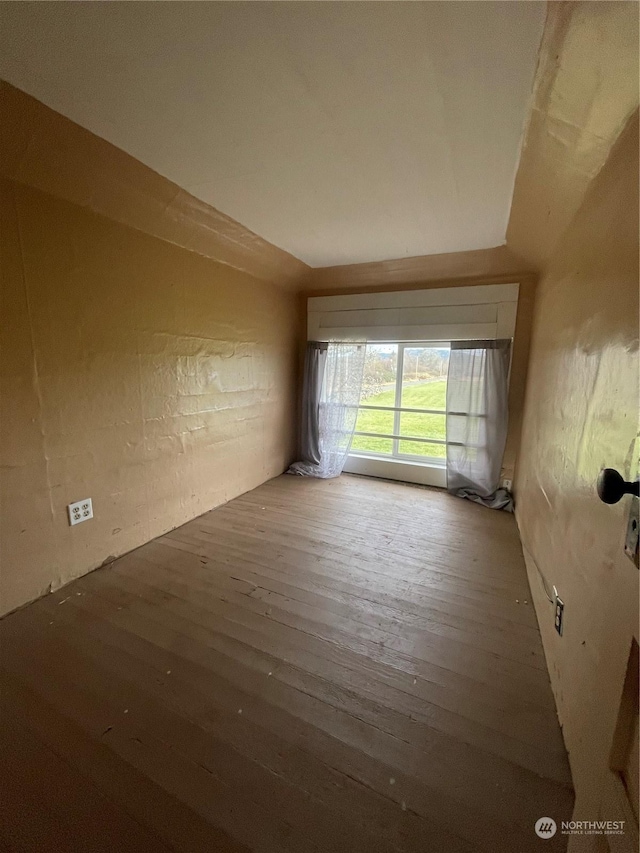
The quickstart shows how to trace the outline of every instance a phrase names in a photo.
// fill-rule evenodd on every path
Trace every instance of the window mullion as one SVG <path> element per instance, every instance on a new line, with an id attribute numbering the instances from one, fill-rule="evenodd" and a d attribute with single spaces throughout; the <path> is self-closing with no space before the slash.
<path id="1" fill-rule="evenodd" d="M 394 426 L 394 435 L 400 435 L 400 420 L 401 414 L 399 410 L 401 405 L 402 391 L 403 368 L 404 362 L 404 349 L 405 345 L 399 343 L 397 355 L 397 371 L 396 380 L 395 399 Z M 399 440 L 394 437 L 393 442 L 392 455 L 397 457 L 399 454 Z"/>

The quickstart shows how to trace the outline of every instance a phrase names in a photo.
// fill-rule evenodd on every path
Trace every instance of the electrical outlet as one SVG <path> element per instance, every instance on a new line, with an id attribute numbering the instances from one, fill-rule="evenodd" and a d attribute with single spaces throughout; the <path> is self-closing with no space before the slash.
<path id="1" fill-rule="evenodd" d="M 559 635 L 563 636 L 564 608 L 564 603 L 558 595 L 557 590 L 554 585 L 554 589 L 553 587 L 555 601 L 554 606 L 554 622 L 555 628 Z"/>
<path id="2" fill-rule="evenodd" d="M 92 500 L 88 498 L 68 505 L 69 523 L 72 526 L 93 518 Z"/>

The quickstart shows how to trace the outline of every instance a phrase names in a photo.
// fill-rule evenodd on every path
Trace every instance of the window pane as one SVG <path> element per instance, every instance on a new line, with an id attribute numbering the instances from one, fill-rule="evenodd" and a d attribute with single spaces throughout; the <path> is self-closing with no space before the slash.
<path id="1" fill-rule="evenodd" d="M 399 454 L 404 455 L 434 458 L 444 460 L 446 457 L 446 446 L 437 444 L 404 440 L 399 441 Z"/>
<path id="2" fill-rule="evenodd" d="M 391 457 L 395 455 L 427 463 L 432 459 L 444 461 L 446 454 L 446 445 L 433 443 L 430 439 L 446 440 L 446 388 L 449 357 L 449 344 L 402 345 L 397 343 L 378 344 L 367 344 L 362 392 L 360 402 L 364 405 L 380 407 L 375 409 L 361 409 L 358 413 L 356 433 L 378 433 L 381 438 L 355 434 L 351 452 Z M 417 412 L 392 412 L 384 409 L 396 407 L 397 402 L 401 408 L 434 410 L 434 415 Z M 398 358 L 401 353 L 403 360 L 402 376 L 398 375 Z M 397 441 L 387 437 L 399 433 L 407 438 Z M 427 439 L 430 441 L 413 441 L 413 437 Z M 400 393 L 396 400 L 396 385 Z"/>
<path id="3" fill-rule="evenodd" d="M 355 435 L 351 447 L 351 452 L 371 453 L 391 455 L 393 448 L 393 443 L 392 439 L 377 438 Z"/>
<path id="4" fill-rule="evenodd" d="M 445 411 L 446 405 L 446 381 L 449 359 L 449 348 L 444 346 L 440 347 L 420 347 L 406 346 L 404 352 L 402 384 L 401 406 L 407 408 L 423 408 Z"/>
<path id="5" fill-rule="evenodd" d="M 445 414 L 431 414 L 401 413 L 400 418 L 400 428 L 399 433 L 404 436 L 413 436 L 423 438 L 434 438 L 442 440 L 446 440 L 446 435 Z"/>
<path id="6" fill-rule="evenodd" d="M 371 432 L 387 434 L 393 434 L 394 430 L 394 411 L 385 411 L 360 409 L 359 411 L 355 429 L 358 432 Z"/>
<path id="7" fill-rule="evenodd" d="M 360 402 L 370 405 L 395 406 L 395 392 L 397 372 L 398 344 L 367 344 L 361 396 Z"/>

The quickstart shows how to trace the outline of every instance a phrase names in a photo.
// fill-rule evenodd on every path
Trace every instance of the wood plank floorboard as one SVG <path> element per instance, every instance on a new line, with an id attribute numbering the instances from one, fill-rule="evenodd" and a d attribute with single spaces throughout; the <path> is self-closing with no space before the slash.
<path id="1" fill-rule="evenodd" d="M 514 519 L 438 491 L 350 476 L 324 481 L 282 476 L 200 517 L 0 621 L 0 686 L 1 732 L 0 851 L 192 851 L 324 853 L 522 853 L 566 850 L 565 837 L 540 841 L 532 829 L 538 817 L 571 818 L 573 792 Z"/>

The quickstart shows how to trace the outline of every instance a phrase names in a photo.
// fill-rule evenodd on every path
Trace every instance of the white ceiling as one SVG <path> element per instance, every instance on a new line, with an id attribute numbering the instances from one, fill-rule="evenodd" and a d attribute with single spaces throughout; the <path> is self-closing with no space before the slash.
<path id="1" fill-rule="evenodd" d="M 245 2 L 157 3 L 99 2 L 0 3 L 0 76 L 124 150 L 198 197 L 314 267 L 492 247 L 504 243 L 518 157 L 545 15 L 544 2 L 500 2 Z"/>

